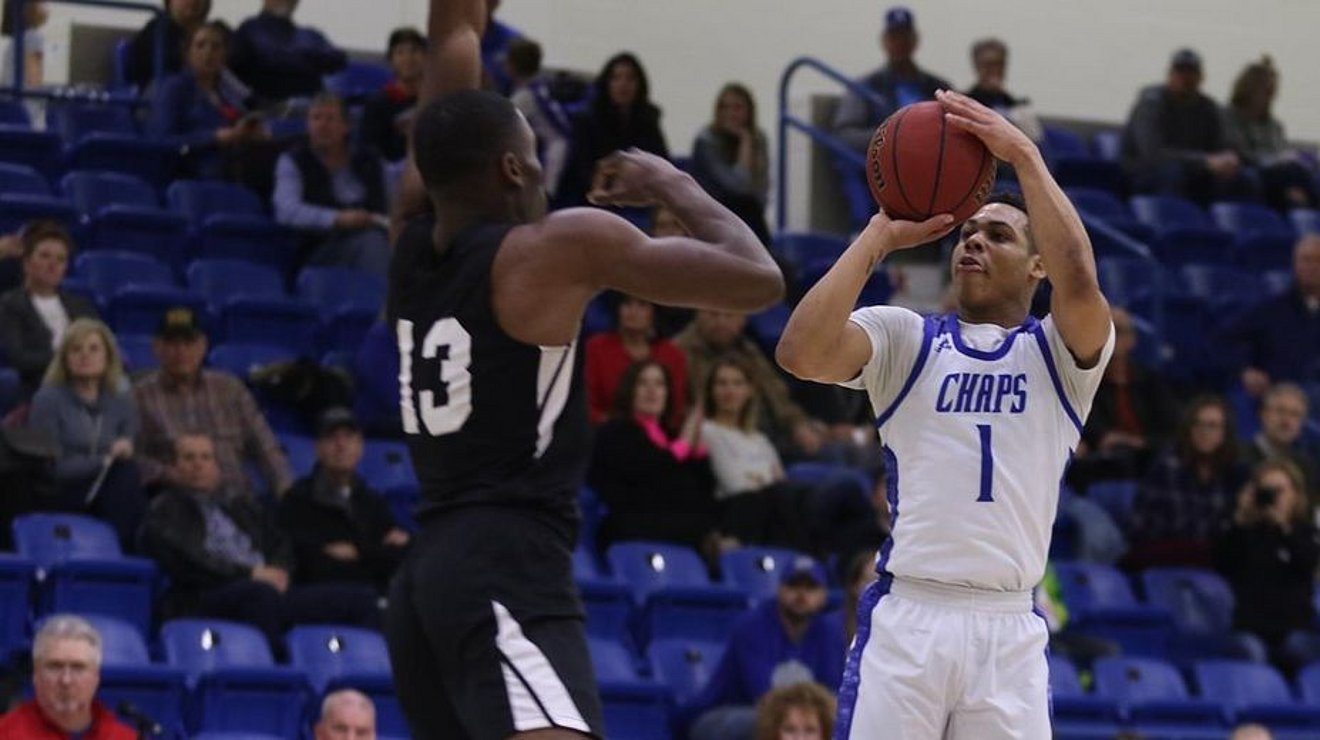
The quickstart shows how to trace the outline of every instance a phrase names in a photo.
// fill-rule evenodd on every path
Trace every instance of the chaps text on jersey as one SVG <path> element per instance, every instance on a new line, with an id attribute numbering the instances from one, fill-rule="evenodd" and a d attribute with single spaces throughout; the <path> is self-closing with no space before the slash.
<path id="1" fill-rule="evenodd" d="M 1027 374 L 954 372 L 947 375 L 942 381 L 936 403 L 936 411 L 940 413 L 1004 413 L 1019 414 L 1024 411 L 1027 401 Z"/>

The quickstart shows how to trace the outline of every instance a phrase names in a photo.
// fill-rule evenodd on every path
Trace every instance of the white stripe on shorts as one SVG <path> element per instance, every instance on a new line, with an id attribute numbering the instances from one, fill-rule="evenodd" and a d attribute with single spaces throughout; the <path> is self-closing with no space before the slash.
<path id="1" fill-rule="evenodd" d="M 498 628 L 495 645 L 504 659 L 501 665 L 515 730 L 519 732 L 552 728 L 572 729 L 587 733 L 592 732 L 573 701 L 566 687 L 543 652 L 524 635 L 521 627 L 505 606 L 496 601 L 491 601 Z"/>

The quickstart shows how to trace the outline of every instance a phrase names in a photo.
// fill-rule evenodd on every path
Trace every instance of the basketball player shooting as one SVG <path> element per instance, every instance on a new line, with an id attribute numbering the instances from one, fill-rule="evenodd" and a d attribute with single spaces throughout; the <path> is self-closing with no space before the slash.
<path id="1" fill-rule="evenodd" d="M 478 89 L 481 73 L 479 43 L 487 18 L 485 0 L 431 0 L 429 26 L 431 52 L 412 143 L 413 154 L 393 232 L 397 235 L 386 315 L 399 341 L 401 419 L 422 488 L 418 535 L 392 586 L 386 628 L 396 690 L 414 738 L 429 740 L 567 739 L 605 736 L 584 631 L 584 614 L 570 573 L 578 526 L 577 494 L 589 450 L 588 421 L 577 340 L 586 305 L 602 289 L 616 289 L 654 302 L 750 313 L 781 299 L 783 276 L 750 229 L 666 160 L 639 152 L 619 152 L 602 164 L 589 198 L 598 205 L 663 205 L 678 216 L 692 237 L 653 239 L 604 209 L 573 209 L 547 215 L 541 168 L 531 128 L 507 99 Z"/>
<path id="2" fill-rule="evenodd" d="M 893 252 L 931 241 L 954 226 L 952 216 L 938 216 L 919 224 L 877 215 L 793 312 L 776 352 L 780 365 L 799 377 L 868 391 L 887 459 L 892 534 L 877 556 L 878 580 L 864 594 L 839 696 L 838 739 L 946 740 L 1050 737 L 1046 623 L 1032 612 L 1032 590 L 1043 576 L 1062 475 L 1115 342 L 1108 305 L 1098 286 L 1092 250 L 1079 217 L 1048 171 L 1036 146 L 1002 116 L 958 93 L 940 92 L 947 124 L 972 134 L 1016 170 L 1025 201 L 993 197 L 961 225 L 950 266 L 956 297 L 956 313 L 928 318 L 895 306 L 853 308 L 870 270 Z M 1028 315 L 1033 293 L 1047 275 L 1053 286 L 1050 315 L 1040 322 Z"/>

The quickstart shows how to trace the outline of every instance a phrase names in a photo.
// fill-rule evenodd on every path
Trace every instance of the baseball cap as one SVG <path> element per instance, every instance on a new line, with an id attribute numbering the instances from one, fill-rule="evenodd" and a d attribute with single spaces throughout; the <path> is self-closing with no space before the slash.
<path id="1" fill-rule="evenodd" d="M 316 428 L 316 434 L 318 438 L 327 436 L 341 429 L 350 429 L 354 431 L 361 431 L 361 426 L 352 411 L 345 407 L 331 407 L 323 412 L 318 418 Z"/>
<path id="2" fill-rule="evenodd" d="M 827 576 L 824 566 L 814 559 L 808 556 L 803 555 L 794 558 L 790 564 L 781 571 L 779 584 L 785 585 L 804 579 L 810 579 L 816 586 L 823 587 L 827 586 Z"/>
<path id="3" fill-rule="evenodd" d="M 194 309 L 188 306 L 173 306 L 165 310 L 155 332 L 156 337 L 163 340 L 192 340 L 205 335 Z"/>
<path id="4" fill-rule="evenodd" d="M 1175 52 L 1172 57 L 1170 63 L 1170 68 L 1180 68 L 1200 70 L 1202 66 L 1202 61 L 1200 55 L 1194 50 L 1190 48 L 1182 48 Z"/>
<path id="5" fill-rule="evenodd" d="M 897 30 L 915 30 L 915 19 L 911 10 L 904 6 L 894 6 L 887 10 L 884 17 L 885 23 L 884 30 L 887 32 Z"/>

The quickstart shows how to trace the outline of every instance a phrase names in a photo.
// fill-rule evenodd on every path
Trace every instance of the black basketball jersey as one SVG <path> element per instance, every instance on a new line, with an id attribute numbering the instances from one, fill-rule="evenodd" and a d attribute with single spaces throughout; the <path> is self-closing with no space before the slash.
<path id="1" fill-rule="evenodd" d="M 460 232 L 442 254 L 432 247 L 434 220 L 427 218 L 411 222 L 398 242 L 391 270 L 387 317 L 395 334 L 400 354 L 400 394 L 402 421 L 422 491 L 419 519 L 462 505 L 519 505 L 576 519 L 576 495 L 589 453 L 590 441 L 579 342 L 559 347 L 532 346 L 513 339 L 498 324 L 492 304 L 491 264 L 512 224 L 479 223 Z"/>

